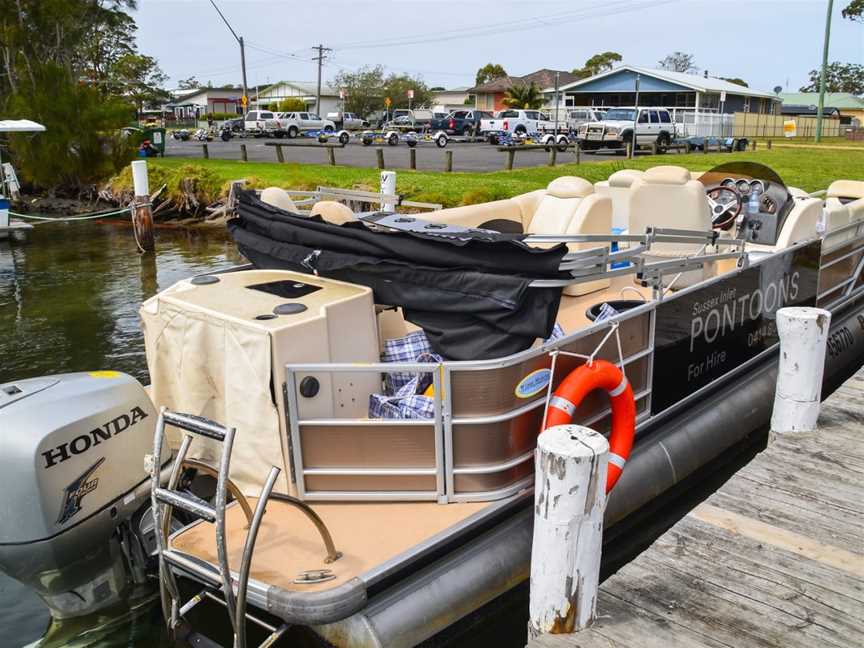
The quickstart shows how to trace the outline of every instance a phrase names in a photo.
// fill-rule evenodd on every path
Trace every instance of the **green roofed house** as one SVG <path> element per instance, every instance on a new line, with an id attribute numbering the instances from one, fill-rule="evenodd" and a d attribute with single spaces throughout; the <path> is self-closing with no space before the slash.
<path id="1" fill-rule="evenodd" d="M 839 114 L 841 125 L 851 125 L 859 127 L 864 125 L 864 98 L 848 93 L 824 93 L 823 115 L 828 116 Z M 819 93 L 815 92 L 801 92 L 797 93 L 783 93 L 779 95 L 782 101 L 781 113 L 791 115 L 816 115 L 818 108 Z"/>

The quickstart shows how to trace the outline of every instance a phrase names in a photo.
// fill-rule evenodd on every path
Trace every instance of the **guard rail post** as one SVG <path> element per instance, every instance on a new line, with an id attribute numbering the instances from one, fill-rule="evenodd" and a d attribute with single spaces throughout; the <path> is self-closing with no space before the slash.
<path id="1" fill-rule="evenodd" d="M 577 140 L 574 146 L 575 158 L 575 162 L 578 166 L 581 162 L 581 146 L 578 140 Z"/>
<path id="2" fill-rule="evenodd" d="M 409 168 L 412 170 L 416 170 L 416 148 L 409 148 Z"/>
<path id="3" fill-rule="evenodd" d="M 445 150 L 445 172 L 453 172 L 453 150 Z"/>
<path id="4" fill-rule="evenodd" d="M 515 156 L 516 152 L 515 148 L 510 148 L 507 152 L 506 170 L 511 171 L 513 170 Z"/>
<path id="5" fill-rule="evenodd" d="M 145 252 L 153 252 L 155 248 L 155 242 L 153 230 L 153 222 L 149 192 L 149 182 L 147 164 L 146 160 L 132 161 L 132 171 L 134 194 L 134 198 L 132 210 L 132 221 L 134 233 L 139 246 Z"/>
<path id="6" fill-rule="evenodd" d="M 327 146 L 328 159 L 330 166 L 336 166 L 335 152 L 335 148 L 332 146 Z"/>
<path id="7" fill-rule="evenodd" d="M 605 488 L 610 445 L 604 436 L 587 427 L 569 424 L 552 427 L 540 434 L 535 452 L 535 497 L 531 568 L 530 574 L 529 639 L 544 634 L 563 634 L 585 629 L 595 618 L 601 556 L 603 523 L 606 500 Z"/>
<path id="8" fill-rule="evenodd" d="M 240 146 L 241 157 L 242 161 L 247 162 L 248 160 L 247 148 L 245 143 L 241 143 Z"/>
<path id="9" fill-rule="evenodd" d="M 788 433 L 811 432 L 815 430 L 820 408 L 826 349 L 832 313 L 824 309 L 804 307 L 785 307 L 776 312 L 776 320 L 780 343 L 780 354 L 774 404 L 771 420 L 771 438 Z"/>
<path id="10" fill-rule="evenodd" d="M 384 154 L 383 149 L 379 147 L 376 149 L 377 169 L 381 170 L 385 169 Z"/>
<path id="11" fill-rule="evenodd" d="M 207 143 L 203 143 L 205 144 L 202 144 L 202 148 L 203 158 L 205 159 L 209 159 L 209 148 Z"/>
<path id="12" fill-rule="evenodd" d="M 278 144 L 274 144 L 274 148 L 276 149 L 277 159 L 279 163 L 283 163 L 285 162 L 284 153 L 282 146 L 283 145 Z"/>
<path id="13" fill-rule="evenodd" d="M 549 153 L 548 166 L 552 167 L 556 166 L 557 160 L 557 147 L 553 145 L 550 150 Z"/>

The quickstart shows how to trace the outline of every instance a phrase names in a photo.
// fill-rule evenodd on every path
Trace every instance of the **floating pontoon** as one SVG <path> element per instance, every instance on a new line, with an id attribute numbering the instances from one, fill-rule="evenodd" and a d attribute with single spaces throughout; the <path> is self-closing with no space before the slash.
<path id="1" fill-rule="evenodd" d="M 20 186 L 14 169 L 10 163 L 2 161 L 2 156 L 0 156 L 0 239 L 9 238 L 14 232 L 21 232 L 32 229 L 32 225 L 19 220 L 10 220 L 9 213 L 9 198 L 17 197 Z M 44 126 L 30 120 L 0 120 L 0 133 L 37 133 L 46 131 Z"/>

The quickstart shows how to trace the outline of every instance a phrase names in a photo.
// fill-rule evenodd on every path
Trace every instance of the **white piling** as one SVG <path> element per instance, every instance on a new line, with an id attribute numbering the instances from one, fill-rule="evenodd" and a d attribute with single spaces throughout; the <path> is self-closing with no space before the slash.
<path id="1" fill-rule="evenodd" d="M 788 307 L 777 311 L 777 326 L 780 339 L 780 360 L 771 425 L 772 434 L 781 434 L 793 432 L 806 432 L 815 430 L 820 409 L 821 391 L 824 369 L 826 346 L 830 325 L 831 313 L 824 309 L 801 307 Z"/>
<path id="2" fill-rule="evenodd" d="M 586 628 L 595 619 L 602 543 L 603 519 L 606 502 L 605 488 L 609 453 L 609 444 L 604 436 L 588 428 L 576 425 L 554 426 L 540 434 L 535 455 L 535 503 L 530 585 L 529 633 L 531 637 L 549 633 L 567 633 Z"/>
<path id="3" fill-rule="evenodd" d="M 389 213 L 395 212 L 396 204 L 396 172 L 392 171 L 382 171 L 380 175 L 380 192 L 382 195 L 381 211 Z"/>
<path id="4" fill-rule="evenodd" d="M 131 162 L 134 193 L 134 203 L 132 209 L 132 221 L 136 239 L 142 251 L 150 252 L 155 250 L 155 243 L 153 231 L 153 221 L 150 200 L 149 180 L 146 160 L 138 160 Z"/>

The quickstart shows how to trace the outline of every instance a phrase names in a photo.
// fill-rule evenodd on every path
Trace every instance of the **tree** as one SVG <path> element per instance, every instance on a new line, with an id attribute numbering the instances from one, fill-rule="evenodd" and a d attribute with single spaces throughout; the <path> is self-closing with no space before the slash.
<path id="1" fill-rule="evenodd" d="M 719 77 L 720 79 L 728 82 L 734 84 L 745 87 L 749 87 L 748 83 L 742 79 L 736 77 L 732 78 Z"/>
<path id="2" fill-rule="evenodd" d="M 584 66 L 573 70 L 572 73 L 582 79 L 613 69 L 615 63 L 623 61 L 622 57 L 619 53 L 611 51 L 606 51 L 595 55 L 586 60 Z"/>
<path id="3" fill-rule="evenodd" d="M 145 106 L 163 103 L 170 98 L 169 93 L 162 87 L 167 80 L 167 76 L 163 73 L 155 59 L 149 56 L 134 53 L 122 55 L 111 67 L 109 83 L 114 85 L 118 94 L 129 99 L 136 107 L 139 112 L 143 110 Z"/>
<path id="4" fill-rule="evenodd" d="M 334 80 L 334 85 L 345 90 L 347 95 L 344 103 L 346 112 L 353 112 L 364 117 L 383 107 L 384 68 L 379 65 L 374 67 L 366 66 L 354 72 L 344 71 L 339 72 Z"/>
<path id="5" fill-rule="evenodd" d="M 853 21 L 864 22 L 864 0 L 852 0 L 852 2 L 842 10 L 843 17 Z"/>
<path id="6" fill-rule="evenodd" d="M 479 86 L 495 79 L 507 76 L 507 73 L 503 67 L 499 64 L 489 63 L 478 69 L 475 79 L 475 85 Z"/>
<path id="7" fill-rule="evenodd" d="M 278 102 L 275 109 L 280 112 L 301 112 L 306 110 L 306 103 L 300 98 L 289 97 Z"/>
<path id="8" fill-rule="evenodd" d="M 394 107 L 401 107 L 407 105 L 408 99 L 408 90 L 413 90 L 413 97 L 411 101 L 412 106 L 429 106 L 433 100 L 433 94 L 422 80 L 416 77 L 412 77 L 408 75 L 400 75 L 392 74 L 385 80 L 383 88 L 384 96 L 390 96 Z"/>
<path id="9" fill-rule="evenodd" d="M 826 68 L 826 92 L 832 92 L 851 93 L 857 95 L 864 94 L 864 65 L 850 63 L 832 62 Z M 820 69 L 809 71 L 809 84 L 800 88 L 800 92 L 818 92 L 820 85 Z"/>
<path id="10" fill-rule="evenodd" d="M 183 90 L 190 90 L 200 88 L 201 84 L 194 75 L 184 79 L 182 79 L 177 82 L 178 89 Z"/>
<path id="11" fill-rule="evenodd" d="M 444 87 L 438 86 L 436 86 L 429 89 L 432 92 L 442 92 L 446 90 Z"/>
<path id="12" fill-rule="evenodd" d="M 543 105 L 544 101 L 540 88 L 533 81 L 530 85 L 519 83 L 515 84 L 508 89 L 502 101 L 506 105 L 513 108 L 526 109 L 538 109 Z"/>
<path id="13" fill-rule="evenodd" d="M 658 62 L 661 69 L 675 72 L 688 73 L 696 73 L 700 69 L 694 63 L 694 55 L 676 51 Z"/>

